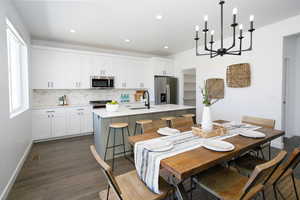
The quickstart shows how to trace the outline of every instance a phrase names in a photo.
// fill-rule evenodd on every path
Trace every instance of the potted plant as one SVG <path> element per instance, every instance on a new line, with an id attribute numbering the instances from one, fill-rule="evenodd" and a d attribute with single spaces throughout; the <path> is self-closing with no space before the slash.
<path id="1" fill-rule="evenodd" d="M 204 132 L 211 132 L 213 129 L 213 125 L 211 117 L 211 112 L 210 107 L 218 101 L 220 99 L 216 99 L 214 100 L 209 96 L 209 92 L 207 87 L 206 80 L 204 83 L 204 88 L 201 88 L 202 98 L 203 96 L 203 100 L 202 102 L 204 106 L 202 116 L 202 120 L 201 127 Z"/>
<path id="2" fill-rule="evenodd" d="M 114 112 L 118 110 L 119 106 L 119 103 L 116 101 L 110 101 L 112 102 L 108 102 L 106 105 L 106 111 L 110 112 Z"/>

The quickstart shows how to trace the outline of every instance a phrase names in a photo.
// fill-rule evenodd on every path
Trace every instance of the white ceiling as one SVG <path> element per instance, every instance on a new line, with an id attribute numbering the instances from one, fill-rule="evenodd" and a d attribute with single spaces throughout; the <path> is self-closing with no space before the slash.
<path id="1" fill-rule="evenodd" d="M 219 0 L 14 0 L 16 6 L 29 29 L 33 39 L 38 39 L 70 43 L 90 46 L 95 47 L 144 53 L 164 56 L 179 52 L 194 47 L 194 26 L 197 24 L 203 26 L 203 15 L 208 14 L 209 18 L 209 23 L 218 35 L 218 30 L 220 13 L 218 4 Z M 255 15 L 255 26 L 260 27 L 295 15 L 300 14 L 300 0 L 227 0 L 225 6 L 225 25 L 230 24 L 232 10 L 235 6 L 239 9 L 238 17 L 238 21 L 242 23 L 247 27 L 250 13 Z M 163 15 L 163 19 L 159 21 L 154 18 L 158 14 Z M 69 33 L 70 29 L 76 30 L 76 33 Z M 132 42 L 126 43 L 124 39 L 130 39 Z M 163 49 L 166 44 L 170 49 Z M 229 30 L 226 35 L 230 35 Z"/>

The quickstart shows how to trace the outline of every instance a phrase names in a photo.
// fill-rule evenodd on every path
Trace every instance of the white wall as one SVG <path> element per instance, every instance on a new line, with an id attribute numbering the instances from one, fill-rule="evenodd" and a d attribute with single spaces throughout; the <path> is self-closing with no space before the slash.
<path id="1" fill-rule="evenodd" d="M 300 32 L 300 15 L 295 17 L 287 19 L 283 21 L 260 28 L 254 32 L 254 47 L 253 51 L 244 53 L 242 56 L 227 56 L 211 59 L 207 56 L 201 57 L 196 57 L 194 49 L 188 50 L 184 52 L 174 55 L 176 72 L 180 79 L 180 96 L 182 96 L 182 80 L 181 73 L 182 69 L 195 67 L 197 70 L 197 114 L 198 120 L 201 120 L 202 107 L 201 102 L 201 97 L 199 88 L 203 81 L 208 78 L 217 77 L 226 79 L 226 69 L 229 64 L 240 63 L 246 62 L 251 64 L 251 86 L 247 88 L 225 88 L 225 99 L 214 105 L 212 109 L 213 118 L 216 119 L 240 120 L 242 115 L 251 115 L 261 117 L 276 119 L 276 128 L 281 129 L 282 105 L 282 89 L 283 43 L 283 37 Z M 278 139 L 273 145 L 281 147 L 282 143 Z M 228 38 L 225 42 L 228 46 L 232 39 Z M 246 41 L 244 44 L 248 44 Z"/>
<path id="2" fill-rule="evenodd" d="M 287 78 L 286 79 L 286 113 L 285 118 L 286 116 L 285 128 L 287 136 L 289 137 L 297 135 L 300 136 L 300 126 L 299 122 L 300 116 L 300 104 L 299 106 L 300 98 L 300 35 L 295 35 L 285 38 L 284 43 L 284 54 L 286 69 Z"/>
<path id="3" fill-rule="evenodd" d="M 15 9 L 9 0 L 1 0 L 0 3 L 0 91 L 1 95 L 0 102 L 0 125 L 1 129 L 0 134 L 1 135 L 0 144 L 0 199 L 5 199 L 6 196 L 9 189 L 8 183 L 13 181 L 15 171 L 24 154 L 28 148 L 31 143 L 31 116 L 30 111 L 25 112 L 22 114 L 12 119 L 9 119 L 8 73 L 7 55 L 6 40 L 6 31 L 5 16 L 7 16 L 15 26 L 24 38 L 28 45 L 30 44 L 30 39 L 28 33 L 22 23 Z"/>

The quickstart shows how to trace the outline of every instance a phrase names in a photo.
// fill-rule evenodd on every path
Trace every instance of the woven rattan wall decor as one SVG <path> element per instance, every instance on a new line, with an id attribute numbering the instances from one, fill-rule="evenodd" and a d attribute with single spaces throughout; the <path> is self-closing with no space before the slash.
<path id="1" fill-rule="evenodd" d="M 251 83 L 251 79 L 250 64 L 248 63 L 240 63 L 242 64 L 237 64 L 231 65 L 227 67 L 227 74 L 226 78 L 227 86 L 233 88 L 240 88 L 249 87 Z"/>
<path id="2" fill-rule="evenodd" d="M 209 98 L 214 99 L 223 99 L 224 97 L 224 80 L 220 78 L 211 78 L 206 80 L 206 85 L 208 93 Z"/>

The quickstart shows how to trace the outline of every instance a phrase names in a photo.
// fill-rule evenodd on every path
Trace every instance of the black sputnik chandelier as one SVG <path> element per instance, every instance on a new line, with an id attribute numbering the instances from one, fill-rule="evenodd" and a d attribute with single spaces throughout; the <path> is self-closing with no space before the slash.
<path id="1" fill-rule="evenodd" d="M 220 48 L 216 50 L 217 49 L 213 49 L 214 43 L 215 43 L 214 39 L 214 35 L 215 33 L 213 29 L 210 34 L 210 39 L 209 46 L 208 48 L 207 39 L 209 30 L 208 27 L 208 15 L 204 16 L 204 21 L 205 25 L 203 30 L 202 31 L 204 34 L 204 50 L 208 52 L 206 53 L 199 53 L 199 33 L 200 29 L 199 25 L 195 26 L 196 33 L 196 37 L 194 38 L 196 42 L 196 56 L 210 55 L 211 58 L 213 58 L 220 55 L 220 56 L 227 55 L 235 55 L 239 56 L 243 54 L 241 53 L 247 51 L 252 51 L 252 35 L 255 30 L 253 24 L 254 26 L 254 17 L 252 14 L 250 17 L 250 27 L 248 31 L 250 34 L 250 47 L 246 49 L 241 48 L 243 47 L 242 43 L 244 38 L 243 33 L 243 26 L 242 24 L 238 24 L 236 20 L 237 16 L 237 8 L 233 8 L 233 23 L 231 24 L 233 35 L 233 41 L 231 46 L 227 48 L 224 48 L 224 34 L 223 36 L 224 28 L 224 22 L 223 13 L 225 1 L 224 0 L 220 0 L 219 4 L 221 8 L 221 33 Z M 239 36 L 237 39 L 236 34 L 236 29 L 238 25 L 239 27 Z M 234 50 L 234 49 L 237 45 L 236 39 L 240 40 L 238 46 L 239 44 L 238 50 Z"/>

